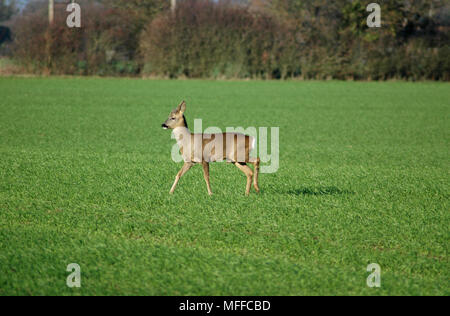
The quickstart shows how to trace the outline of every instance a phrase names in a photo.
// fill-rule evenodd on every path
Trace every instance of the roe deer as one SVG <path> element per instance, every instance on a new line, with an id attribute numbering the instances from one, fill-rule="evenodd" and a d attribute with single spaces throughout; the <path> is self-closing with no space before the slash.
<path id="1" fill-rule="evenodd" d="M 194 164 L 202 164 L 204 173 L 204 177 L 207 186 L 208 194 L 212 195 L 209 177 L 209 163 L 225 161 L 232 163 L 242 171 L 247 176 L 246 195 L 249 195 L 252 181 L 256 192 L 259 192 L 258 179 L 260 164 L 260 158 L 250 158 L 250 153 L 255 148 L 256 138 L 238 133 L 202 134 L 192 134 L 188 128 L 184 114 L 186 110 L 186 104 L 184 100 L 177 108 L 170 113 L 168 119 L 161 125 L 165 129 L 172 129 L 184 161 L 184 165 L 178 173 L 169 194 L 173 194 L 180 179 Z M 248 163 L 254 165 L 254 171 L 247 165 Z"/>

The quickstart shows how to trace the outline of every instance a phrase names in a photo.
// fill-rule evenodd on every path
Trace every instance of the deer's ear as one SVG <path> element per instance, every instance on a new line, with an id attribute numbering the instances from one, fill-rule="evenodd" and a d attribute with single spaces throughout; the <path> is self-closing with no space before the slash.
<path id="1" fill-rule="evenodd" d="M 177 108 L 177 112 L 178 110 L 182 115 L 186 110 L 186 102 L 184 101 L 183 100 Z"/>

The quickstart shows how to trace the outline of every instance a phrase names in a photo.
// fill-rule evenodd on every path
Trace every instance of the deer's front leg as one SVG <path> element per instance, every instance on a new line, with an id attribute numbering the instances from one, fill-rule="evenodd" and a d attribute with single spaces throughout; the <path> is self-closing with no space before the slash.
<path id="1" fill-rule="evenodd" d="M 213 194 L 211 188 L 210 184 L 209 169 L 209 163 L 205 162 L 203 162 L 202 165 L 203 165 L 204 177 L 205 180 L 207 185 L 208 194 L 211 196 Z"/>
<path id="2" fill-rule="evenodd" d="M 180 179 L 193 165 L 193 163 L 191 162 L 185 162 L 185 163 L 181 169 L 178 173 L 176 177 L 172 187 L 170 191 L 170 194 L 173 194 L 178 183 Z"/>

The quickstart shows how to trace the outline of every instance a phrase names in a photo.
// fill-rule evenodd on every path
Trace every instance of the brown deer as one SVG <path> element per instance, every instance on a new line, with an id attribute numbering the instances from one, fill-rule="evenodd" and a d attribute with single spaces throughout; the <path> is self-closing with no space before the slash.
<path id="1" fill-rule="evenodd" d="M 202 134 L 192 134 L 188 128 L 184 114 L 186 110 L 186 102 L 183 100 L 177 108 L 170 113 L 168 119 L 161 125 L 165 129 L 172 129 L 174 134 L 182 156 L 184 161 L 184 165 L 178 173 L 169 194 L 173 194 L 180 178 L 196 164 L 202 164 L 204 173 L 204 177 L 207 186 L 208 194 L 212 195 L 209 176 L 209 163 L 216 162 L 226 161 L 232 163 L 242 171 L 247 176 L 246 195 L 249 195 L 251 187 L 252 179 L 255 190 L 259 193 L 258 178 L 260 163 L 260 158 L 251 158 L 250 154 L 255 147 L 256 139 L 253 137 L 238 133 Z M 251 163 L 254 167 L 254 171 L 247 165 Z"/>

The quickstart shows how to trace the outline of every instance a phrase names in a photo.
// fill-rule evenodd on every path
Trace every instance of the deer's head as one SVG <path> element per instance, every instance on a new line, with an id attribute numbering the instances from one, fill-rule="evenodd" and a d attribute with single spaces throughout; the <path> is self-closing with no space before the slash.
<path id="1" fill-rule="evenodd" d="M 168 119 L 162 124 L 162 128 L 165 129 L 174 129 L 178 127 L 187 127 L 186 118 L 185 120 L 184 113 L 186 109 L 186 102 L 182 101 L 177 108 L 170 113 Z"/>

